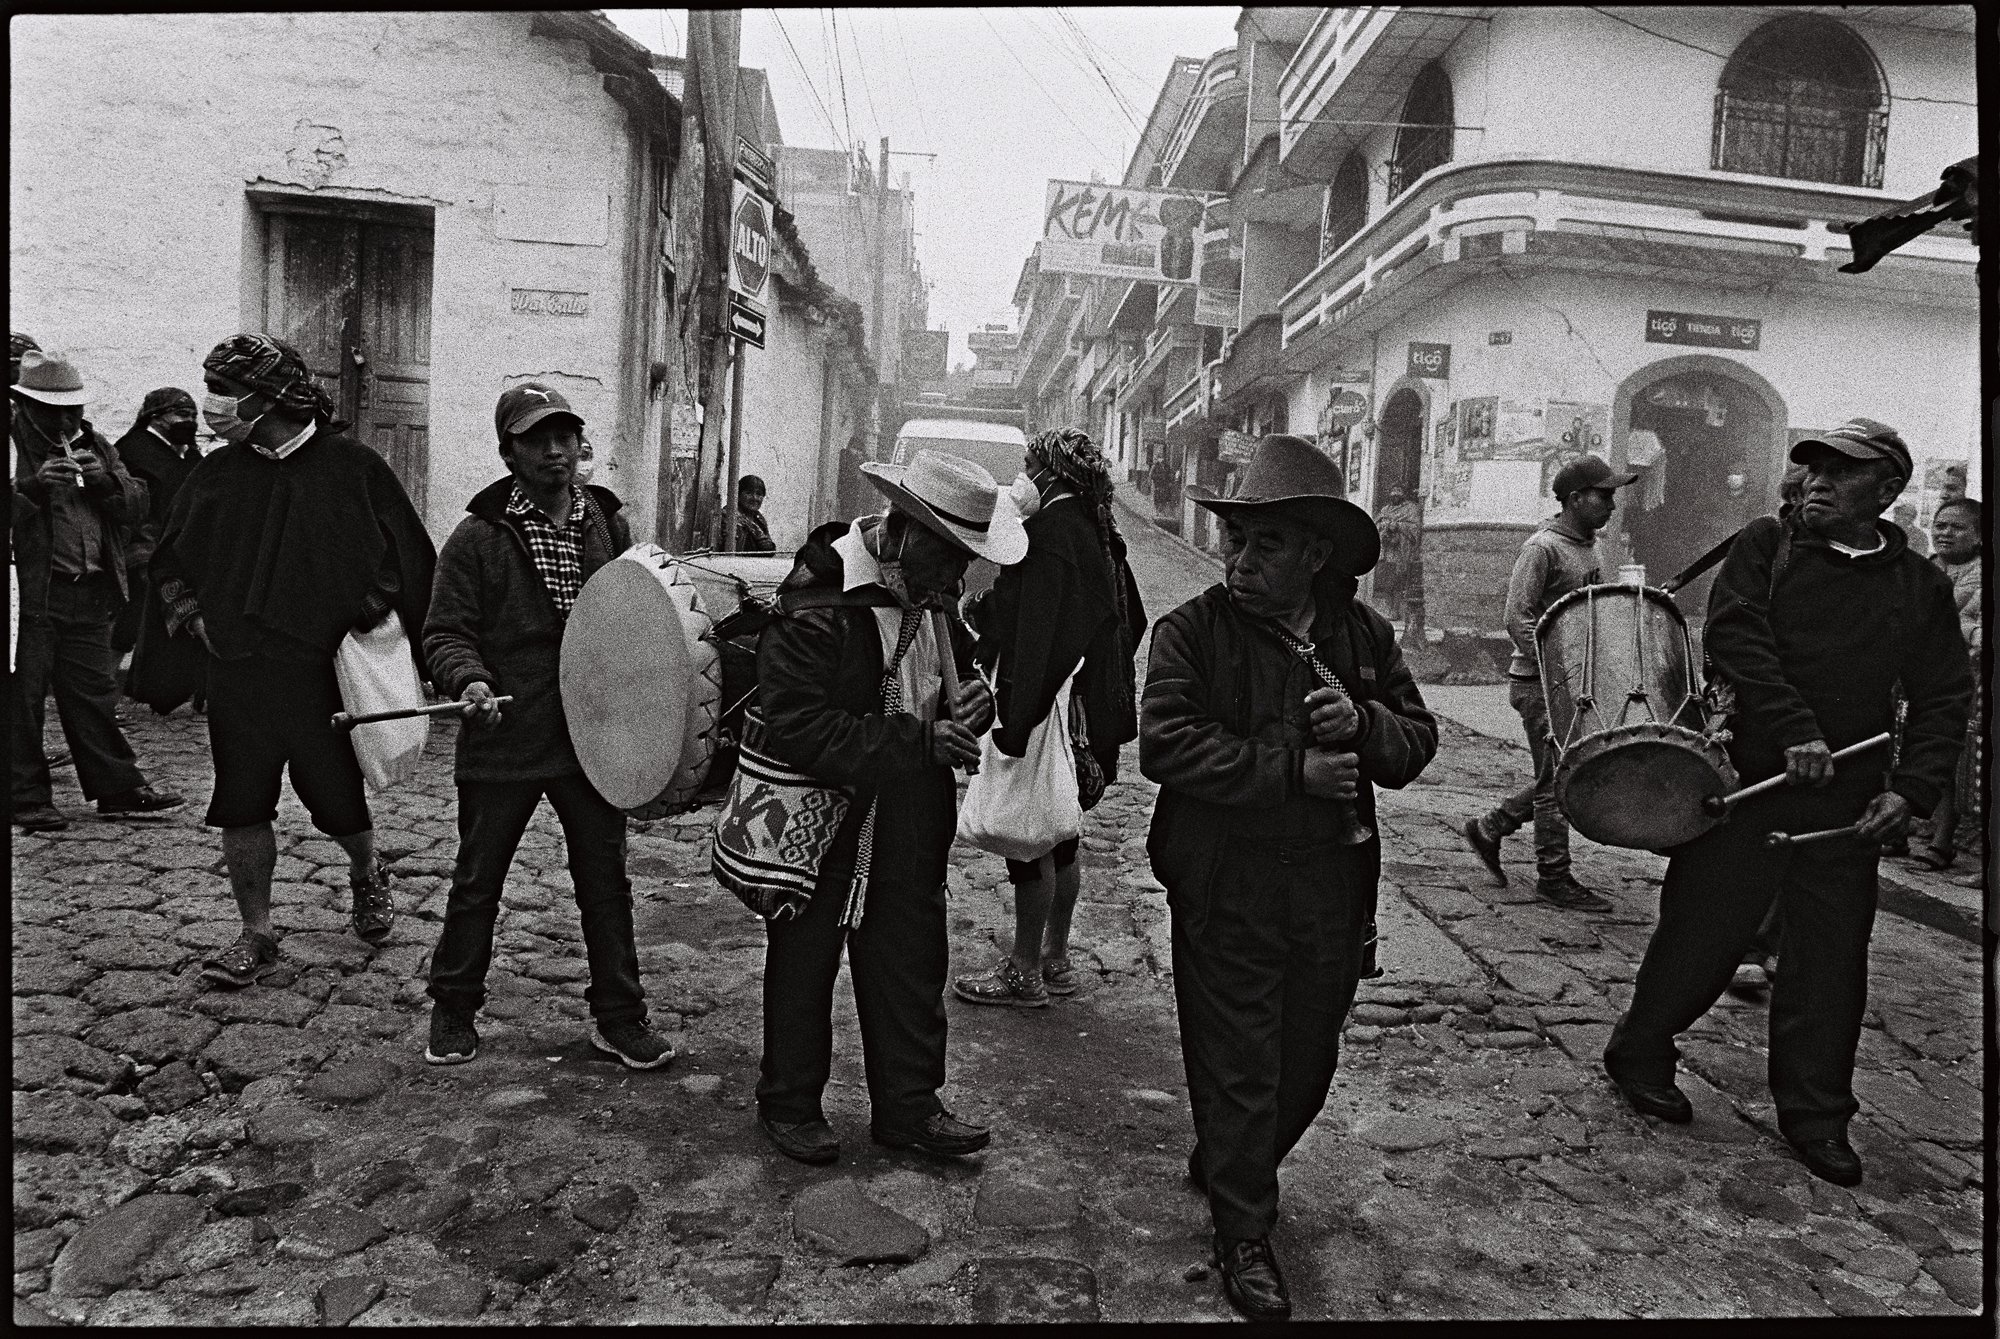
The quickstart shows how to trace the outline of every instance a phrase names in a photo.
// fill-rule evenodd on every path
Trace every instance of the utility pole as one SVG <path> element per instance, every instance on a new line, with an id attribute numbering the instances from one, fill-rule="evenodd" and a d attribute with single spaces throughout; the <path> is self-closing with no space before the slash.
<path id="1" fill-rule="evenodd" d="M 886 218 L 887 210 L 889 139 L 885 135 L 880 142 L 880 158 L 877 175 L 876 233 L 874 251 L 873 300 L 877 370 L 876 405 L 876 453 L 878 458 L 885 458 L 881 440 L 884 419 L 887 415 L 883 388 L 888 369 L 888 359 L 884 299 L 887 247 Z"/>
<path id="2" fill-rule="evenodd" d="M 706 342 L 705 357 L 707 372 L 699 450 L 693 482 L 695 496 L 689 545 L 716 542 L 720 483 L 714 482 L 724 463 L 722 396 L 730 368 L 732 339 L 727 319 L 727 292 L 737 137 L 736 93 L 740 55 L 741 14 L 740 10 L 689 10 L 690 78 L 699 102 L 699 127 L 703 157 L 700 338 Z"/>
<path id="3" fill-rule="evenodd" d="M 736 552 L 738 514 L 735 496 L 740 473 L 745 363 L 745 342 L 737 337 L 729 342 L 734 346 L 731 361 L 733 367 L 729 423 L 727 467 L 718 502 L 721 509 L 723 535 L 722 552 Z"/>

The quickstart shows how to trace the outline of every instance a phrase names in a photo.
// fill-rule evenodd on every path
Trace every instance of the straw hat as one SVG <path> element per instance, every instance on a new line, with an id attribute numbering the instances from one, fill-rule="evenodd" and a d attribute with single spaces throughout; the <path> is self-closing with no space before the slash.
<path id="1" fill-rule="evenodd" d="M 974 555 L 1004 566 L 1019 562 L 1027 553 L 1028 539 L 1015 507 L 1002 504 L 1003 491 L 984 467 L 962 457 L 926 449 L 916 452 L 907 467 L 866 462 L 859 469 L 876 489 L 927 527 Z"/>
<path id="2" fill-rule="evenodd" d="M 56 406 L 81 406 L 88 403 L 89 397 L 80 374 L 72 363 L 65 358 L 45 354 L 39 350 L 27 350 L 22 355 L 19 378 L 12 387 L 15 392 L 45 404 Z"/>

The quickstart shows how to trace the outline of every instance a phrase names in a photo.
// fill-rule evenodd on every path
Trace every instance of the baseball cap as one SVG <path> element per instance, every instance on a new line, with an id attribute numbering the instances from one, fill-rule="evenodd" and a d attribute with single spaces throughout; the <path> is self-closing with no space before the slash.
<path id="1" fill-rule="evenodd" d="M 1815 446 L 1823 446 L 1855 459 L 1888 459 L 1896 465 L 1905 481 L 1911 477 L 1913 469 L 1911 452 L 1896 430 L 1878 421 L 1857 416 L 1829 432 L 1801 440 L 1791 447 L 1790 458 L 1795 463 L 1806 463 L 1806 457 L 1800 454 Z"/>
<path id="2" fill-rule="evenodd" d="M 529 382 L 507 389 L 499 399 L 495 414 L 496 431 L 503 442 L 507 437 L 526 432 L 545 419 L 560 414 L 574 419 L 580 428 L 585 421 L 572 408 L 561 393 L 540 383 Z"/>
<path id="3" fill-rule="evenodd" d="M 1594 455 L 1585 454 L 1568 463 L 1555 475 L 1550 492 L 1558 499 L 1563 499 L 1577 491 L 1594 488 L 1614 489 L 1630 484 L 1637 478 L 1636 474 L 1616 474 L 1604 460 Z"/>

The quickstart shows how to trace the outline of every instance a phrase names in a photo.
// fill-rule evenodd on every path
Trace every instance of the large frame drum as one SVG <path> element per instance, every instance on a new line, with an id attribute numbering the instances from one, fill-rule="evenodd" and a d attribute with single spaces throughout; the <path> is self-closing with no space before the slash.
<path id="1" fill-rule="evenodd" d="M 661 818 L 688 804 L 701 789 L 715 750 L 716 720 L 721 696 L 719 654 L 707 635 L 711 624 L 698 592 L 674 557 L 652 544 L 639 544 L 600 568 L 584 585 L 565 628 L 560 661 L 560 685 L 570 736 L 586 775 L 606 800 L 636 819 Z"/>
<path id="2" fill-rule="evenodd" d="M 1557 599 L 1537 623 L 1536 642 L 1552 740 L 1557 750 L 1555 780 L 1557 801 L 1577 832 L 1602 844 L 1659 851 L 1690 841 L 1721 821 L 1703 810 L 1703 800 L 1733 791 L 1737 779 L 1720 741 L 1708 731 L 1688 630 L 1680 612 L 1666 592 L 1626 582 L 1587 586 Z"/>

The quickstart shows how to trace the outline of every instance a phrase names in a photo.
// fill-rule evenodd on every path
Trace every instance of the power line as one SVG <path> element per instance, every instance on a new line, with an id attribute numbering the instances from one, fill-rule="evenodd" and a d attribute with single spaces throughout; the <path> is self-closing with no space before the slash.
<path id="1" fill-rule="evenodd" d="M 852 118 L 845 81 L 844 66 L 839 50 L 837 34 L 837 20 L 832 9 L 822 9 L 821 14 L 824 49 L 830 52 L 842 108 L 842 119 L 850 144 L 855 141 Z M 828 23 L 833 23 L 832 36 L 828 37 Z"/>
<path id="2" fill-rule="evenodd" d="M 927 115 L 924 109 L 925 99 L 914 73 L 913 63 L 910 59 L 906 40 L 898 11 L 892 8 L 887 11 L 894 29 L 903 58 L 905 71 L 909 79 L 913 102 L 917 109 L 920 125 L 924 132 L 926 142 L 937 142 L 932 135 L 927 123 Z"/>
<path id="3" fill-rule="evenodd" d="M 822 98 L 796 47 L 784 26 L 779 11 L 772 9 L 773 18 L 815 105 L 834 140 L 847 152 L 849 144 L 843 140 L 826 104 Z"/>
<path id="4" fill-rule="evenodd" d="M 1015 13 L 1019 14 L 1033 29 L 1037 36 L 1088 80 L 1102 77 L 1093 71 L 1085 54 L 1074 45 L 1073 39 L 1059 40 L 1047 31 L 1030 11 L 1016 8 Z M 1107 83 L 1106 87 L 1110 90 L 1114 109 L 1128 120 L 1132 120 L 1131 113 L 1117 93 Z M 1067 34 L 1058 34 L 1067 39 Z"/>
<path id="5" fill-rule="evenodd" d="M 850 15 L 850 24 L 848 36 L 849 43 L 856 57 L 857 73 L 862 82 L 878 139 L 884 135 L 884 124 L 877 111 L 872 92 L 872 86 L 867 77 L 855 25 Z"/>
<path id="6" fill-rule="evenodd" d="M 1042 94 L 1079 136 L 1103 158 L 1112 156 L 1077 124 L 1060 102 L 1049 91 L 982 9 L 976 11 L 982 20 Z"/>
<path id="7" fill-rule="evenodd" d="M 1067 14 L 1057 11 L 1057 18 L 1069 36 L 1071 41 L 1082 54 L 1125 118 L 1135 131 L 1143 133 L 1142 125 L 1131 102 L 1111 80 L 1101 64 L 1083 39 L 1079 29 Z"/>

